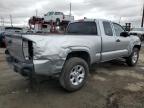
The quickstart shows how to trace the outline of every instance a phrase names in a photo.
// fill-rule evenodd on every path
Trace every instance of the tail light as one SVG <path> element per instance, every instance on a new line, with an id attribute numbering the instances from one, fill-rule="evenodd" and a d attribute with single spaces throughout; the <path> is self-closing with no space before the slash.
<path id="1" fill-rule="evenodd" d="M 23 53 L 26 60 L 32 60 L 33 56 L 33 48 L 32 41 L 30 41 L 23 39 Z"/>

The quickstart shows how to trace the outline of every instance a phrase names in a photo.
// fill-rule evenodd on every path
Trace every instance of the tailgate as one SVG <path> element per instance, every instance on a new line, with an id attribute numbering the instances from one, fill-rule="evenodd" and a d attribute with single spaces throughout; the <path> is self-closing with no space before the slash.
<path id="1" fill-rule="evenodd" d="M 23 45 L 22 39 L 22 35 L 20 34 L 11 34 L 13 35 L 9 34 L 6 34 L 5 37 L 6 47 L 9 52 L 10 55 L 16 59 L 20 61 L 25 61 L 25 58 L 24 57 L 22 45 Z"/>

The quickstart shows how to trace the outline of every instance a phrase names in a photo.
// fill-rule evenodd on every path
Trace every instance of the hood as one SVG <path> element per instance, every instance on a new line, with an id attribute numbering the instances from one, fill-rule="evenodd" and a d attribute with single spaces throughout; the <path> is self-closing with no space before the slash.
<path id="1" fill-rule="evenodd" d="M 140 34 L 144 34 L 144 31 L 130 31 L 130 33 L 135 33 Z"/>

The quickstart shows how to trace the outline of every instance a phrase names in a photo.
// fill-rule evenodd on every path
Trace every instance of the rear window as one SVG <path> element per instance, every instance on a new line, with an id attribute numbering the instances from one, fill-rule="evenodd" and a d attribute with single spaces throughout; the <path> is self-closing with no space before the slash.
<path id="1" fill-rule="evenodd" d="M 55 15 L 64 15 L 60 12 L 55 12 Z"/>
<path id="2" fill-rule="evenodd" d="M 66 34 L 67 33 L 68 34 L 83 35 L 97 35 L 98 34 L 97 31 L 96 23 L 94 22 L 74 22 L 76 23 L 72 23 L 68 26 Z"/>

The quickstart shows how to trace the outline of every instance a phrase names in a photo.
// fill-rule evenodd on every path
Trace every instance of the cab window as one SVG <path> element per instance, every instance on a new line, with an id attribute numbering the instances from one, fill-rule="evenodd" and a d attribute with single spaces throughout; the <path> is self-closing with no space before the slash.
<path id="1" fill-rule="evenodd" d="M 48 15 L 53 15 L 55 13 L 53 12 L 49 12 Z"/>
<path id="2" fill-rule="evenodd" d="M 97 35 L 98 34 L 97 31 L 97 27 L 95 22 L 74 22 L 76 23 L 72 23 L 68 26 L 66 34 L 67 33 L 68 34 L 83 35 Z"/>
<path id="3" fill-rule="evenodd" d="M 61 15 L 61 13 L 59 12 L 55 12 L 55 15 Z"/>
<path id="4" fill-rule="evenodd" d="M 123 27 L 115 23 L 113 23 L 115 32 L 116 34 L 116 36 L 120 36 L 121 33 L 124 32 L 124 29 L 122 28 Z"/>
<path id="5" fill-rule="evenodd" d="M 104 21 L 103 24 L 105 35 L 109 36 L 113 36 L 113 31 L 112 30 L 111 23 L 106 21 Z"/>

